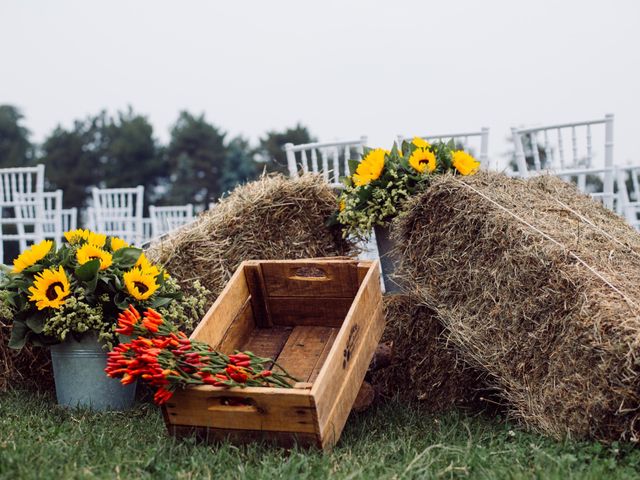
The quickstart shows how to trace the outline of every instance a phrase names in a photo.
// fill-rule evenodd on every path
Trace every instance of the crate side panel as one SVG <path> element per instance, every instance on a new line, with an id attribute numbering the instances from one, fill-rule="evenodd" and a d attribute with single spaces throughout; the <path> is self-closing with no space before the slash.
<path id="1" fill-rule="evenodd" d="M 357 262 L 353 261 L 330 262 L 314 261 L 293 261 L 289 262 L 261 262 L 261 268 L 268 297 L 330 297 L 353 298 L 358 290 L 358 281 Z"/>
<path id="2" fill-rule="evenodd" d="M 317 326 L 340 327 L 344 321 L 353 301 L 352 298 L 337 297 L 331 298 L 301 297 L 270 297 L 268 301 L 272 318 L 274 324 L 279 325 L 304 326 Z"/>
<path id="3" fill-rule="evenodd" d="M 226 354 L 234 353 L 235 350 L 240 350 L 242 345 L 247 342 L 255 328 L 254 316 L 250 299 L 247 299 L 239 313 L 229 326 L 217 349 Z"/>
<path id="4" fill-rule="evenodd" d="M 293 328 L 289 327 L 278 326 L 271 328 L 257 328 L 253 330 L 247 340 L 239 350 L 245 351 L 249 351 L 258 356 L 274 359 L 278 357 L 292 332 Z"/>
<path id="5" fill-rule="evenodd" d="M 333 328 L 331 334 L 331 335 L 326 344 L 311 375 L 308 380 L 309 383 L 314 383 L 318 376 L 321 369 L 326 361 L 337 336 L 339 332 L 339 328 Z"/>
<path id="6" fill-rule="evenodd" d="M 193 332 L 190 338 L 205 342 L 216 349 L 224 337 L 228 329 L 231 324 L 241 311 L 250 296 L 247 286 L 242 265 L 241 265 L 236 271 L 220 295 Z"/>
<path id="7" fill-rule="evenodd" d="M 260 430 L 311 433 L 318 433 L 314 405 L 309 391 L 290 390 L 270 388 L 258 389 L 254 388 L 251 392 L 241 389 L 220 389 L 207 390 L 191 389 L 176 392 L 170 403 L 166 404 L 167 418 L 171 424 L 178 425 L 243 430 Z M 264 390 L 264 392 L 256 392 L 256 390 Z"/>

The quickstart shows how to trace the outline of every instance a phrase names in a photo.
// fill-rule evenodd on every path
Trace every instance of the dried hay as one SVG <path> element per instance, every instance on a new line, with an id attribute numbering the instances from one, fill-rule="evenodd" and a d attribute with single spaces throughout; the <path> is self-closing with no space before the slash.
<path id="1" fill-rule="evenodd" d="M 8 343 L 10 336 L 10 326 L 0 321 L 0 393 L 10 388 L 22 388 L 39 389 L 45 391 L 53 391 L 53 378 L 49 350 L 41 347 L 26 346 L 19 352 L 8 347 Z"/>
<path id="2" fill-rule="evenodd" d="M 305 175 L 295 180 L 288 179 L 281 175 L 267 176 L 237 188 L 212 209 L 200 215 L 196 221 L 159 242 L 153 244 L 148 251 L 149 258 L 164 265 L 187 292 L 193 281 L 197 279 L 212 292 L 212 301 L 217 297 L 235 270 L 243 260 L 260 259 L 290 259 L 347 255 L 353 248 L 352 244 L 342 238 L 339 229 L 325 227 L 326 220 L 336 208 L 337 202 L 336 195 L 321 177 L 316 175 Z"/>
<path id="3" fill-rule="evenodd" d="M 384 396 L 392 396 L 400 393 L 404 398 L 420 401 L 420 405 L 429 413 L 444 411 L 456 407 L 480 407 L 485 384 L 479 371 L 469 367 L 452 346 L 448 345 L 444 334 L 444 329 L 434 313 L 427 307 L 419 304 L 416 298 L 402 294 L 384 296 L 386 325 L 382 341 L 393 341 L 394 355 L 390 366 L 374 373 L 372 380 L 375 387 Z"/>
<path id="4" fill-rule="evenodd" d="M 553 437 L 590 437 L 603 440 L 625 439 L 638 442 L 640 431 L 640 236 L 619 217 L 558 178 L 544 176 L 527 181 L 485 172 L 469 178 L 446 176 L 434 180 L 429 189 L 411 201 L 407 214 L 398 219 L 395 232 L 402 244 L 401 272 L 408 276 L 416 295 L 435 311 L 449 332 L 449 337 L 475 365 L 487 371 L 495 380 L 516 416 L 528 425 Z"/>

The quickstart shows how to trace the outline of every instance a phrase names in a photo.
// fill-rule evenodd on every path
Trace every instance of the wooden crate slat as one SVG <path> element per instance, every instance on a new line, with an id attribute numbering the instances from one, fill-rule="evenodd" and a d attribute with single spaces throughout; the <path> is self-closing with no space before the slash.
<path id="1" fill-rule="evenodd" d="M 217 388 L 208 390 L 192 389 L 175 392 L 174 396 L 166 406 L 167 415 L 171 423 L 178 425 L 209 427 L 245 430 L 267 430 L 292 432 L 315 433 L 317 429 L 314 405 L 309 390 L 291 390 L 283 394 L 281 389 L 259 389 L 266 392 L 252 393 L 240 388 L 230 389 Z M 227 405 L 229 399 L 245 403 L 244 405 Z"/>
<path id="2" fill-rule="evenodd" d="M 267 327 L 273 325 L 269 309 L 269 305 L 266 299 L 266 290 L 260 262 L 251 261 L 243 262 L 243 267 L 247 284 L 251 297 L 251 301 L 254 313 L 255 324 L 259 327 Z"/>
<path id="3" fill-rule="evenodd" d="M 340 327 L 344 321 L 354 299 L 341 297 L 333 298 L 291 297 L 272 297 L 268 299 L 272 321 L 276 325 L 296 325 Z"/>
<path id="4" fill-rule="evenodd" d="M 312 373 L 308 380 L 308 382 L 312 384 L 315 382 L 322 367 L 326 361 L 337 336 L 340 330 L 336 328 L 332 329 L 330 337 L 326 343 L 324 348 Z"/>
<path id="5" fill-rule="evenodd" d="M 261 268 L 268 297 L 340 297 L 353 299 L 358 289 L 357 261 L 336 262 L 324 261 L 298 261 L 296 262 L 264 262 Z M 309 276 L 316 274 L 323 276 Z"/>
<path id="6" fill-rule="evenodd" d="M 305 326 L 297 326 L 293 330 L 276 361 L 278 365 L 298 380 L 296 382 L 307 382 L 314 370 L 326 347 L 327 343 L 332 337 L 332 332 L 336 329 L 329 327 Z"/>
<path id="7" fill-rule="evenodd" d="M 217 347 L 224 337 L 225 333 L 244 305 L 249 296 L 249 292 L 247 287 L 243 269 L 239 268 L 234 274 L 227 285 L 192 334 L 190 338 L 199 340 L 205 342 L 213 347 Z"/>
<path id="8" fill-rule="evenodd" d="M 249 351 L 258 356 L 274 359 L 278 357 L 289 337 L 294 327 L 273 326 L 272 328 L 256 329 L 251 333 L 245 343 L 240 346 L 237 350 Z"/>

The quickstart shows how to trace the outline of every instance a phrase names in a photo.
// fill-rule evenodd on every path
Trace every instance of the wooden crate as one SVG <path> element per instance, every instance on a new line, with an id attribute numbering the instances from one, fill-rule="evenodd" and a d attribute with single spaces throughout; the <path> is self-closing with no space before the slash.
<path id="1" fill-rule="evenodd" d="M 232 388 L 200 386 L 178 391 L 164 408 L 165 422 L 173 435 L 196 434 L 207 440 L 230 439 L 237 442 L 265 439 L 287 447 L 297 444 L 329 449 L 338 441 L 384 328 L 384 318 L 379 276 L 379 261 L 371 262 L 340 259 L 314 259 L 295 261 L 246 261 L 237 270 L 220 296 L 205 316 L 191 337 L 226 353 L 243 350 L 274 359 L 299 381 L 293 389 L 254 387 Z"/>

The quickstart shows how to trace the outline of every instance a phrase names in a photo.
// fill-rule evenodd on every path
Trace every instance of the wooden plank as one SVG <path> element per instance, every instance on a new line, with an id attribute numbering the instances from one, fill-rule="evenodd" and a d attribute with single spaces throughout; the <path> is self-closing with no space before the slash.
<path id="1" fill-rule="evenodd" d="M 350 308 L 354 298 L 323 298 L 301 297 L 273 297 L 268 300 L 272 320 L 274 325 L 307 326 L 320 326 L 341 327 Z"/>
<path id="2" fill-rule="evenodd" d="M 250 293 L 255 322 L 258 327 L 268 327 L 273 325 L 266 298 L 266 292 L 260 262 L 254 261 L 248 261 L 243 263 L 247 285 Z"/>
<path id="3" fill-rule="evenodd" d="M 227 330 L 217 349 L 226 354 L 234 353 L 235 350 L 240 350 L 250 337 L 255 327 L 252 306 L 249 297 L 240 311 Z"/>
<path id="4" fill-rule="evenodd" d="M 305 448 L 322 448 L 317 435 L 306 433 L 280 432 L 273 431 L 251 430 L 240 430 L 185 426 L 177 425 L 168 425 L 168 433 L 178 438 L 196 437 L 196 439 L 202 442 L 209 443 L 232 442 L 230 443 L 243 445 L 257 442 L 275 445 L 282 448 L 289 449 L 296 447 Z"/>
<path id="5" fill-rule="evenodd" d="M 316 403 L 319 426 L 324 447 L 329 448 L 339 437 L 365 375 L 367 368 L 384 329 L 384 319 L 379 277 L 379 262 L 375 261 L 365 277 L 343 326 L 337 336 L 326 361 L 320 371 L 311 391 Z"/>
<path id="6" fill-rule="evenodd" d="M 295 378 L 297 382 L 307 382 L 314 370 L 329 340 L 334 329 L 330 327 L 304 326 L 299 326 L 294 328 L 288 340 L 277 359 L 277 364 Z M 291 380 L 291 384 L 296 383 Z"/>
<path id="7" fill-rule="evenodd" d="M 372 267 L 373 263 L 372 261 L 360 261 L 357 266 L 358 270 L 358 285 L 361 285 L 369 270 Z"/>
<path id="8" fill-rule="evenodd" d="M 252 331 L 249 337 L 239 350 L 249 351 L 258 356 L 274 359 L 278 357 L 289 337 L 292 331 L 292 327 L 276 327 L 263 329 L 256 329 Z"/>
<path id="9" fill-rule="evenodd" d="M 178 425 L 208 427 L 227 429 L 284 431 L 289 432 L 316 433 L 317 427 L 314 404 L 309 390 L 273 388 L 208 388 L 199 387 L 176 391 L 171 401 L 165 405 L 170 424 Z"/>
<path id="10" fill-rule="evenodd" d="M 261 262 L 262 272 L 268 297 L 332 297 L 353 298 L 358 290 L 357 261 L 287 261 L 285 262 Z"/>
<path id="11" fill-rule="evenodd" d="M 321 354 L 311 375 L 307 381 L 311 383 L 315 382 L 320 372 L 322 367 L 326 361 L 337 336 L 339 329 L 335 328 L 331 330 L 331 334 L 325 345 L 325 347 Z"/>
<path id="12" fill-rule="evenodd" d="M 220 295 L 189 338 L 205 342 L 214 348 L 218 347 L 229 327 L 240 311 L 249 297 L 249 293 L 246 282 L 242 265 L 236 271 Z"/>

